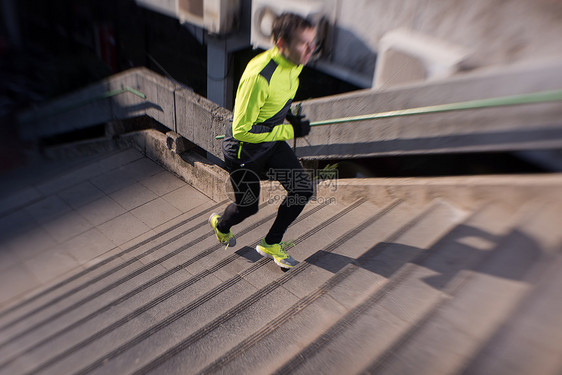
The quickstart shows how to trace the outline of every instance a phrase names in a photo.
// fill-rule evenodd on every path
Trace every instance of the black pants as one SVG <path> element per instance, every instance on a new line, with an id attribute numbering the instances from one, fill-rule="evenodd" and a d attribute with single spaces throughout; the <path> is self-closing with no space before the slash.
<path id="1" fill-rule="evenodd" d="M 284 234 L 291 223 L 298 217 L 313 194 L 313 187 L 301 164 L 288 144 L 284 141 L 277 143 L 267 156 L 253 162 L 247 163 L 242 166 L 227 160 L 226 165 L 229 172 L 235 199 L 225 210 L 217 227 L 222 233 L 228 233 L 231 227 L 240 223 L 248 217 L 258 212 L 260 188 L 260 176 L 266 175 L 271 179 L 279 181 L 286 191 L 287 195 L 279 207 L 277 216 L 265 239 L 268 244 L 280 243 Z"/>

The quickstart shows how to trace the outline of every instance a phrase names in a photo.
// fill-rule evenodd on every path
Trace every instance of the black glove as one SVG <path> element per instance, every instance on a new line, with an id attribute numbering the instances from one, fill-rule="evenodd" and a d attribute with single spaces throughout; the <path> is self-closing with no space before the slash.
<path id="1" fill-rule="evenodd" d="M 305 119 L 305 115 L 301 114 L 301 108 L 299 108 L 296 115 L 290 111 L 287 113 L 286 118 L 293 127 L 294 129 L 294 134 L 295 138 L 299 137 L 303 137 L 309 134 L 310 130 L 310 121 Z"/>

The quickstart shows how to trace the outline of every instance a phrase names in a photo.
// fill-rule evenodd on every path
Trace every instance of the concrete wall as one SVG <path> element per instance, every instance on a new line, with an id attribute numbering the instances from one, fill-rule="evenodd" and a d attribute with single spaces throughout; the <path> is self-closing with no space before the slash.
<path id="1" fill-rule="evenodd" d="M 560 100 L 555 102 L 494 108 L 478 109 L 361 121 L 314 127 L 308 137 L 297 141 L 297 155 L 305 159 L 332 159 L 387 155 L 485 151 L 549 149 L 562 148 L 562 105 Z M 147 115 L 222 160 L 221 142 L 214 137 L 224 134 L 226 127 L 231 125 L 231 112 L 151 71 L 141 68 L 123 73 L 37 109 L 22 114 L 20 129 L 25 138 L 36 139 L 118 119 L 124 119 Z M 440 81 L 428 82 L 382 90 L 367 90 L 303 102 L 303 111 L 312 122 L 336 118 L 481 99 L 532 93 L 547 90 L 562 90 L 562 62 L 513 66 L 509 69 L 488 69 Z M 145 99 L 126 92 L 103 100 L 94 100 L 108 90 L 114 90 L 128 86 L 146 95 Z"/>
<path id="2" fill-rule="evenodd" d="M 226 126 L 230 125 L 231 112 L 181 86 L 145 68 L 136 68 L 114 76 L 34 109 L 22 113 L 19 117 L 19 132 L 24 139 L 39 139 L 116 120 L 132 118 L 146 115 L 193 142 L 212 154 L 220 157 L 222 153 L 220 148 L 221 142 L 214 138 L 218 135 L 224 134 Z M 128 86 L 146 95 L 145 99 L 128 92 L 104 99 L 104 95 L 113 90 L 118 90 Z"/>
<path id="3" fill-rule="evenodd" d="M 332 159 L 368 156 L 462 152 L 562 148 L 562 101 L 557 102 L 468 110 L 369 120 L 313 127 L 309 136 L 297 141 L 297 155 L 306 159 Z M 562 62 L 556 63 L 513 66 L 509 69 L 489 69 L 454 77 L 447 80 L 422 83 L 382 90 L 367 90 L 336 96 L 303 101 L 303 111 L 312 122 L 345 117 L 436 105 L 562 89 Z"/>
<path id="4" fill-rule="evenodd" d="M 333 62 L 363 75 L 373 75 L 375 64 L 375 58 L 381 38 L 388 32 L 398 28 L 403 28 L 429 36 L 471 51 L 471 57 L 465 64 L 471 68 L 494 65 L 504 65 L 518 62 L 542 59 L 562 58 L 562 44 L 559 39 L 562 34 L 562 2 L 553 0 L 389 0 L 340 0 L 335 39 L 335 52 Z"/>

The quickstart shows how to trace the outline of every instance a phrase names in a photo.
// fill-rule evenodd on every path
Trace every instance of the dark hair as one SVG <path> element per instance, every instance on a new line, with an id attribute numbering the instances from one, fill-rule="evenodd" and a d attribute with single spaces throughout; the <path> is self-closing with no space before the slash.
<path id="1" fill-rule="evenodd" d="M 314 27 L 312 23 L 307 19 L 299 15 L 291 13 L 286 12 L 278 16 L 274 21 L 272 27 L 272 34 L 274 42 L 276 42 L 282 38 L 288 42 L 292 40 L 296 32 L 300 30 Z"/>

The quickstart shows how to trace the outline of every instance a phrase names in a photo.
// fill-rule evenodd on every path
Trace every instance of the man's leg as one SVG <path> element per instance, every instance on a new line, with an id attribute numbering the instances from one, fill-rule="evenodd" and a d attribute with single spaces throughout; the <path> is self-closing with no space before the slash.
<path id="1" fill-rule="evenodd" d="M 260 182 L 259 177 L 256 173 L 249 169 L 239 168 L 230 171 L 230 179 L 234 193 L 235 201 L 228 206 L 218 221 L 217 228 L 221 233 L 228 233 L 232 226 L 240 223 L 248 217 L 258 212 L 260 188 Z"/>
<path id="2" fill-rule="evenodd" d="M 304 207 L 313 194 L 313 188 L 311 183 L 302 166 L 286 142 L 280 142 L 276 147 L 275 152 L 268 162 L 266 167 L 270 168 L 268 173 L 272 173 L 276 179 L 280 182 L 287 191 L 287 196 L 279 207 L 276 219 L 267 235 L 256 247 L 257 252 L 264 256 L 272 258 L 278 266 L 285 268 L 292 268 L 299 263 L 284 251 L 285 244 L 281 243 L 282 238 L 290 224 L 295 220 L 302 211 Z"/>
<path id="3" fill-rule="evenodd" d="M 298 217 L 313 194 L 313 186 L 310 180 L 306 174 L 301 164 L 290 147 L 286 142 L 280 142 L 275 153 L 270 159 L 267 165 L 268 169 L 273 172 L 275 177 L 287 191 L 287 195 L 279 207 L 276 219 L 265 238 L 266 244 L 276 244 L 281 242 L 284 234 L 291 223 Z"/>

